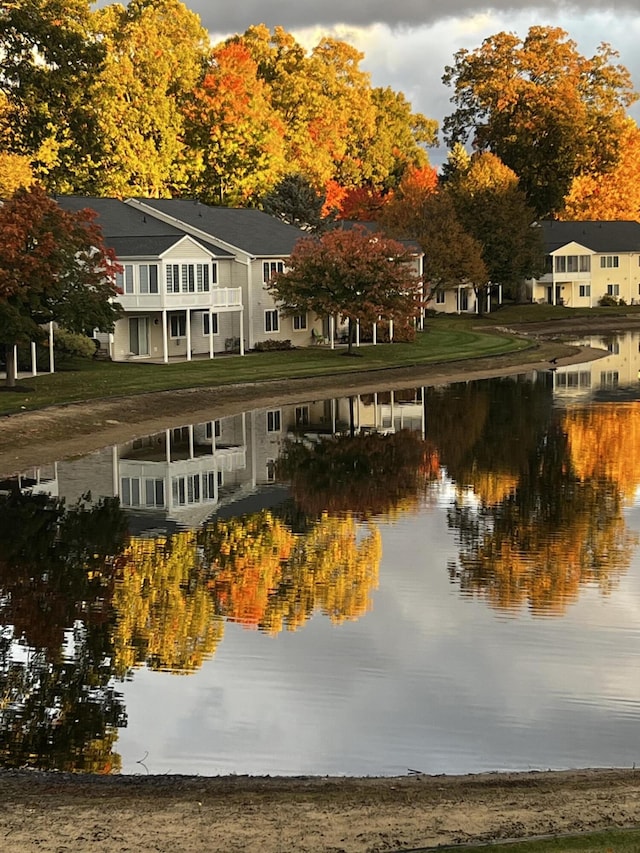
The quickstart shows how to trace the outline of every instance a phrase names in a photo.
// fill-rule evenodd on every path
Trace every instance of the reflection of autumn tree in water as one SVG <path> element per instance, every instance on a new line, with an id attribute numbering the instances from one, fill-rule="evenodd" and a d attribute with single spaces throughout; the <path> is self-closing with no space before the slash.
<path id="1" fill-rule="evenodd" d="M 381 547 L 380 532 L 372 525 L 368 525 L 364 536 L 359 535 L 359 526 L 352 516 L 334 517 L 324 515 L 303 535 L 295 535 L 279 520 L 266 512 L 246 519 L 237 519 L 208 526 L 201 531 L 201 543 L 211 564 L 211 583 L 218 607 L 228 618 L 275 634 L 284 629 L 293 630 L 305 623 L 315 609 L 319 609 L 335 622 L 358 618 L 369 609 L 371 592 L 377 585 Z"/>
<path id="2" fill-rule="evenodd" d="M 627 530 L 621 513 L 622 503 L 617 484 L 604 478 L 581 480 L 577 475 L 570 458 L 567 438 L 560 423 L 553 423 L 520 474 L 517 489 L 497 505 L 483 505 L 478 511 L 457 503 L 450 513 L 450 525 L 458 530 L 461 544 L 460 569 L 453 572 L 463 591 L 480 593 L 498 608 L 515 609 L 526 602 L 534 613 L 543 614 L 561 613 L 568 603 L 576 599 L 581 585 L 596 584 L 606 593 L 618 576 L 628 568 L 634 539 Z"/>
<path id="3" fill-rule="evenodd" d="M 331 437 L 312 445 L 302 442 L 288 442 L 278 463 L 278 473 L 281 478 L 290 481 L 293 497 L 297 505 L 310 516 L 317 517 L 324 512 L 332 514 L 350 512 L 362 518 L 413 508 L 426 482 L 434 476 L 437 469 L 437 459 L 429 444 L 415 431 L 404 429 L 392 434 L 364 433 Z"/>
<path id="4" fill-rule="evenodd" d="M 426 389 L 427 437 L 435 445 L 442 465 L 460 490 L 470 486 L 483 503 L 495 503 L 512 492 L 531 452 L 543 436 L 551 414 L 552 394 L 544 381 L 530 382 L 507 378 L 471 383 L 459 383 L 443 388 Z"/>
<path id="5" fill-rule="evenodd" d="M 13 627 L 13 638 L 23 643 L 24 653 L 15 661 L 11 641 L 7 638 L 0 650 L 0 757 L 4 766 L 33 766 L 50 769 L 103 772 L 119 768 L 119 756 L 112 753 L 117 727 L 124 724 L 124 712 L 120 700 L 111 687 L 109 625 L 114 556 L 121 550 L 125 532 L 125 518 L 115 501 L 106 500 L 92 507 L 83 502 L 67 508 L 63 501 L 43 495 L 30 496 L 19 493 L 0 499 L 0 516 L 3 522 L 0 540 L 0 621 Z"/>

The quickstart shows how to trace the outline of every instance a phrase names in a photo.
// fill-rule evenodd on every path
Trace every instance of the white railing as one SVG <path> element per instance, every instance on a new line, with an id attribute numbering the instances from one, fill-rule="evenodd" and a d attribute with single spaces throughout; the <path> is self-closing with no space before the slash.
<path id="1" fill-rule="evenodd" d="M 176 310 L 188 308 L 199 310 L 213 309 L 217 311 L 225 309 L 242 309 L 242 288 L 225 288 L 213 287 L 209 292 L 189 293 L 168 293 L 164 292 L 155 294 L 120 294 L 115 298 L 125 311 L 143 311 Z"/>

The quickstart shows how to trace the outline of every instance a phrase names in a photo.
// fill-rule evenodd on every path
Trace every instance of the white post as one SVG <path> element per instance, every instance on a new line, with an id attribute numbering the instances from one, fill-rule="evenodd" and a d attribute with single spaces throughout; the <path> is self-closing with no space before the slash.
<path id="1" fill-rule="evenodd" d="M 190 460 L 195 458 L 194 433 L 194 425 L 190 424 L 188 428 L 189 455 Z"/>
<path id="2" fill-rule="evenodd" d="M 13 371 L 14 375 L 13 377 L 16 381 L 18 378 L 18 349 L 17 345 L 13 345 Z"/>
<path id="3" fill-rule="evenodd" d="M 239 321 L 239 330 L 240 336 L 239 341 L 240 355 L 243 356 L 245 355 L 244 340 L 244 321 L 243 312 L 240 312 Z"/>
<path id="4" fill-rule="evenodd" d="M 192 358 L 191 349 L 191 308 L 186 308 L 186 345 L 187 351 L 186 360 L 190 362 Z"/>
<path id="5" fill-rule="evenodd" d="M 360 347 L 360 322 L 358 319 L 356 322 L 356 347 Z"/>
<path id="6" fill-rule="evenodd" d="M 119 497 L 120 493 L 119 484 L 119 463 L 118 446 L 115 444 L 112 448 L 112 477 L 113 497 Z"/>
<path id="7" fill-rule="evenodd" d="M 332 314 L 329 318 L 330 346 L 332 350 L 335 349 L 335 318 Z"/>
<path id="8" fill-rule="evenodd" d="M 375 321 L 373 324 L 373 346 L 377 345 L 377 324 Z"/>
<path id="9" fill-rule="evenodd" d="M 162 313 L 162 330 L 163 352 L 163 362 L 167 364 L 169 360 L 168 349 L 168 343 L 167 320 L 167 310 L 163 308 Z"/>
<path id="10" fill-rule="evenodd" d="M 209 319 L 209 351 L 210 359 L 214 359 L 214 353 L 213 330 L 213 314 L 210 308 L 208 313 Z"/>
<path id="11" fill-rule="evenodd" d="M 393 319 L 389 319 L 389 343 L 393 342 L 394 336 L 394 324 Z"/>
<path id="12" fill-rule="evenodd" d="M 31 352 L 32 372 L 32 376 L 37 376 L 37 362 L 36 349 L 36 345 L 35 341 L 31 341 Z"/>
<path id="13" fill-rule="evenodd" d="M 53 320 L 49 324 L 49 372 L 54 374 L 55 370 L 54 342 L 54 333 Z"/>

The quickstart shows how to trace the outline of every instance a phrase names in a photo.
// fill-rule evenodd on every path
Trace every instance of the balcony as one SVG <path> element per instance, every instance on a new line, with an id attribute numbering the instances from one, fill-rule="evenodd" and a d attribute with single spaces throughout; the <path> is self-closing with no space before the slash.
<path id="1" fill-rule="evenodd" d="M 151 293 L 122 293 L 116 299 L 125 311 L 153 312 L 163 310 L 178 310 L 190 308 L 198 310 L 204 310 L 211 309 L 216 311 L 235 310 L 242 310 L 242 288 L 214 287 L 209 292 Z"/>

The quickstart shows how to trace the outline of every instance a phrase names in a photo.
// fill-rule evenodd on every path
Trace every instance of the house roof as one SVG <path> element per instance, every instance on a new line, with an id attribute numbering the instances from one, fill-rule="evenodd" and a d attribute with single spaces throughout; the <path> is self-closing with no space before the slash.
<path id="1" fill-rule="evenodd" d="M 378 222 L 366 220 L 337 220 L 334 226 L 345 230 L 349 230 L 355 228 L 363 228 L 368 231 L 373 232 L 380 232 L 385 233 L 385 229 Z M 414 239 L 397 238 L 393 237 L 396 241 L 415 254 L 421 255 L 424 254 L 420 244 Z"/>
<path id="2" fill-rule="evenodd" d="M 188 234 L 185 230 L 160 220 L 126 204 L 119 199 L 75 196 L 59 196 L 54 199 L 64 209 L 73 212 L 89 208 L 97 212 L 96 223 L 101 227 L 105 244 L 114 250 L 118 258 L 142 256 L 156 257 L 184 238 Z M 192 237 L 214 256 L 232 256 L 230 252 L 211 242 Z"/>
<path id="3" fill-rule="evenodd" d="M 540 223 L 542 229 L 545 252 L 549 254 L 572 242 L 577 243 L 599 254 L 610 253 L 640 252 L 640 223 L 635 221 L 588 221 L 578 222 L 544 221 Z"/>
<path id="4" fill-rule="evenodd" d="M 160 213 L 173 217 L 180 222 L 210 235 L 212 240 L 218 239 L 250 255 L 260 257 L 274 257 L 290 255 L 296 243 L 302 238 L 308 236 L 304 231 L 256 209 L 216 207 L 203 204 L 197 201 L 184 199 L 151 199 L 137 198 L 136 201 Z"/>

